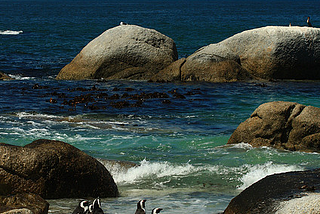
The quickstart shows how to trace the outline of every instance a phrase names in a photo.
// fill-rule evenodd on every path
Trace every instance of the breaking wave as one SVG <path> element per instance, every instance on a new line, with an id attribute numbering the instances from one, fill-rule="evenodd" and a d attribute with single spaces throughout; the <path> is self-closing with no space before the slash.
<path id="1" fill-rule="evenodd" d="M 298 171 L 303 170 L 303 168 L 299 166 L 291 165 L 279 164 L 275 164 L 272 162 L 268 162 L 264 164 L 252 165 L 245 165 L 244 167 L 248 169 L 246 173 L 240 178 L 242 185 L 238 186 L 239 191 L 240 190 L 244 190 L 245 189 L 254 183 L 264 178 L 269 175 L 293 171 Z"/>
<path id="2" fill-rule="evenodd" d="M 304 170 L 303 168 L 295 165 L 275 164 L 272 162 L 268 162 L 263 164 L 253 165 L 249 165 L 247 164 L 236 167 L 228 167 L 220 165 L 194 165 L 190 163 L 179 164 L 171 163 L 165 161 L 161 162 L 151 162 L 144 159 L 138 164 L 134 166 L 122 165 L 120 163 L 117 165 L 111 165 L 101 161 L 111 173 L 116 183 L 121 186 L 141 184 L 148 185 L 161 185 L 169 187 L 173 185 L 186 186 L 200 186 L 206 182 L 211 182 L 212 186 L 229 185 L 233 181 L 238 190 L 243 190 L 259 180 L 269 175 L 293 171 Z"/>
<path id="3" fill-rule="evenodd" d="M 144 159 L 144 160 L 140 162 L 140 164 L 134 167 L 132 167 L 124 171 L 118 171 L 116 174 L 114 170 L 110 170 L 116 182 L 122 184 L 132 184 L 138 182 L 142 179 L 153 177 L 153 178 L 157 179 L 169 176 L 181 176 L 188 175 L 188 174 L 197 170 L 195 167 L 188 163 L 180 165 L 177 165 L 171 164 L 167 162 L 157 162 L 153 163 L 148 161 Z"/>
<path id="4" fill-rule="evenodd" d="M 0 35 L 16 35 L 21 34 L 24 32 L 22 31 L 7 30 L 3 30 L 5 31 L 0 31 Z"/>

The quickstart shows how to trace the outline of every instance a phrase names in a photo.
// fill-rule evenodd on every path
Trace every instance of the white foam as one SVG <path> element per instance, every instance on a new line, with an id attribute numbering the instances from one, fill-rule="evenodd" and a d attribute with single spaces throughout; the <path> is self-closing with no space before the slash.
<path id="1" fill-rule="evenodd" d="M 144 161 L 141 161 L 139 166 L 133 167 L 126 170 L 124 170 L 116 172 L 111 170 L 111 174 L 113 174 L 114 180 L 118 183 L 126 184 L 135 183 L 144 178 L 151 177 L 158 178 L 170 176 L 181 176 L 186 175 L 196 170 L 195 167 L 188 163 L 184 164 L 177 165 L 166 162 L 150 162 L 146 160 L 142 160 Z"/>
<path id="2" fill-rule="evenodd" d="M 267 163 L 259 165 L 245 165 L 242 167 L 247 168 L 248 168 L 247 173 L 243 175 L 240 179 L 242 183 L 242 185 L 237 187 L 239 188 L 237 189 L 243 190 L 245 189 L 254 183 L 260 180 L 269 175 L 275 174 L 277 173 L 281 173 L 293 171 L 299 171 L 303 170 L 303 168 L 299 166 L 291 165 L 279 164 L 275 164 L 272 162 L 267 162 Z"/>
<path id="3" fill-rule="evenodd" d="M 312 214 L 316 214 L 320 213 L 320 205 L 319 207 L 320 201 L 320 193 L 308 193 L 303 196 L 304 197 L 299 198 L 295 198 L 288 201 L 286 201 L 280 202 L 280 204 L 275 213 L 278 214 L 289 214 L 287 213 L 294 214 L 300 214 L 305 213 Z"/>
<path id="4" fill-rule="evenodd" d="M 8 76 L 16 80 L 31 80 L 36 78 L 34 77 L 26 77 L 19 75 L 8 74 Z"/>
<path id="5" fill-rule="evenodd" d="M 0 35 L 16 35 L 21 34 L 24 32 L 22 31 L 7 30 L 3 30 L 5 31 L 0 31 Z"/>
<path id="6" fill-rule="evenodd" d="M 242 142 L 240 143 L 239 143 L 232 145 L 232 148 L 245 149 L 249 150 L 254 148 L 253 147 L 252 145 L 247 143 Z"/>
<path id="7" fill-rule="evenodd" d="M 17 117 L 18 115 L 19 119 L 26 118 L 45 118 L 49 119 L 62 118 L 59 116 L 45 114 L 31 113 L 23 112 L 19 112 L 18 114 L 17 112 Z"/>

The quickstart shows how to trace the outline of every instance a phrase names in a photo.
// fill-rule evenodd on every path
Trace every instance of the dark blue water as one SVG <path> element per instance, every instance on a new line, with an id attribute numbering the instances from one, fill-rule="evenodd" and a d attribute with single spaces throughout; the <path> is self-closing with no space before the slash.
<path id="1" fill-rule="evenodd" d="M 172 38 L 176 43 L 180 57 L 188 56 L 201 47 L 218 42 L 241 31 L 269 25 L 306 25 L 306 17 L 310 15 L 313 26 L 320 26 L 320 2 L 316 1 L 168 1 L 61 1 L 19 0 L 8 1 L 0 0 L 0 71 L 7 73 L 16 80 L 0 82 L 0 142 L 18 145 L 24 145 L 41 138 L 61 140 L 75 146 L 103 162 L 113 175 L 120 190 L 121 197 L 116 199 L 102 199 L 102 207 L 110 213 L 133 213 L 137 201 L 143 198 L 148 199 L 147 207 L 149 211 L 155 206 L 164 207 L 163 213 L 215 213 L 223 211 L 233 197 L 252 183 L 271 173 L 317 168 L 320 162 L 318 154 L 281 151 L 268 148 L 251 148 L 247 143 L 234 146 L 225 146 L 232 132 L 262 103 L 279 100 L 296 102 L 306 105 L 320 106 L 320 82 L 270 82 L 263 85 L 255 83 L 197 83 L 163 84 L 133 81 L 55 81 L 55 77 L 63 66 L 70 62 L 85 45 L 106 30 L 118 25 L 121 21 L 154 29 Z M 77 199 L 50 200 L 50 213 L 70 213 L 77 204 Z M 131 161 L 141 165 L 127 170 L 109 166 L 105 161 L 107 159 Z M 77 97 L 91 98 L 73 105 L 72 101 Z M 114 105 L 124 101 L 126 105 L 119 107 Z M 150 96 L 156 93 L 166 96 Z M 4 33 L 9 29 L 13 34 Z M 133 98 L 139 95 L 144 99 Z"/>

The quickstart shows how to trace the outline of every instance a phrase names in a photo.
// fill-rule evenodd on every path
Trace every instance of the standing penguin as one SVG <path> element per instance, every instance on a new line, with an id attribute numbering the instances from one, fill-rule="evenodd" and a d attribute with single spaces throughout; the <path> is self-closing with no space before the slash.
<path id="1" fill-rule="evenodd" d="M 135 214 L 146 214 L 145 205 L 146 200 L 140 200 L 137 204 L 137 208 Z"/>
<path id="2" fill-rule="evenodd" d="M 307 23 L 309 27 L 312 27 L 312 25 L 310 21 L 310 17 L 307 18 Z"/>
<path id="3" fill-rule="evenodd" d="M 72 214 L 87 214 L 89 209 L 89 202 L 84 200 L 83 202 L 82 200 L 73 212 Z"/>
<path id="4" fill-rule="evenodd" d="M 100 200 L 101 199 L 97 198 L 93 201 L 93 204 L 89 206 L 89 212 L 87 213 L 92 214 L 104 214 L 103 210 L 101 209 L 101 205 Z"/>
<path id="5" fill-rule="evenodd" d="M 151 213 L 151 214 L 155 214 L 160 213 L 160 211 L 164 210 L 161 208 L 154 208 Z"/>

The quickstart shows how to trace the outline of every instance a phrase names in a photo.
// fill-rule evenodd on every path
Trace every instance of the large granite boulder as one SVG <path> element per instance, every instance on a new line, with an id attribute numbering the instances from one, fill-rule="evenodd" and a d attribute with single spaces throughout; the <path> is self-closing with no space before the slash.
<path id="1" fill-rule="evenodd" d="M 320 108 L 302 105 L 297 103 L 278 101 L 263 104 L 258 107 L 247 120 L 241 123 L 233 133 L 228 141 L 228 144 L 234 144 L 244 142 L 257 147 L 262 146 L 267 146 L 281 149 L 305 151 L 310 152 L 314 151 L 319 152 L 320 150 Z"/>
<path id="2" fill-rule="evenodd" d="M 19 193 L 19 194 L 7 196 L 0 196 L 0 213 L 25 214 L 47 214 L 48 212 L 49 207 L 49 203 L 42 198 L 38 195 L 30 193 Z"/>
<path id="3" fill-rule="evenodd" d="M 168 82 L 181 81 L 185 82 L 192 81 L 219 82 L 225 82 L 246 81 L 252 79 L 251 75 L 244 69 L 241 66 L 236 60 L 230 59 L 213 54 L 211 49 L 206 48 L 202 48 L 187 58 L 183 58 L 176 61 L 153 76 L 150 79 L 151 82 Z"/>
<path id="4" fill-rule="evenodd" d="M 181 81 L 195 81 L 218 82 L 230 82 L 250 80 L 251 78 L 248 72 L 244 69 L 241 66 L 236 60 L 227 58 L 214 54 L 206 48 L 198 50 L 198 51 L 187 58 L 186 61 L 181 68 Z"/>
<path id="5" fill-rule="evenodd" d="M 205 48 L 198 51 L 187 58 L 183 58 L 176 61 L 156 74 L 150 78 L 150 81 L 155 82 L 162 82 L 185 81 L 183 82 L 192 81 L 219 82 L 227 82 L 244 81 L 252 79 L 250 75 L 246 70 L 241 67 L 239 63 L 234 60 L 229 59 L 212 54 L 209 50 Z"/>
<path id="6" fill-rule="evenodd" d="M 119 195 L 117 187 L 112 177 L 106 168 L 100 162 L 76 148 L 66 143 L 60 141 L 46 140 L 37 140 L 23 147 L 0 143 L 0 184 L 7 187 L 7 192 L 14 194 L 24 192 L 28 192 L 38 194 L 44 198 L 65 198 L 70 197 L 79 198 L 84 197 L 115 197 Z"/>
<path id="7" fill-rule="evenodd" d="M 233 199 L 225 210 L 223 214 L 243 214 L 254 213 L 259 214 L 282 213 L 319 213 L 320 211 L 318 203 L 312 204 L 307 204 L 310 198 L 307 196 L 312 196 L 315 191 L 319 191 L 320 187 L 320 169 L 309 171 L 291 172 L 271 175 L 266 177 L 250 186 Z M 294 212 L 288 212 L 288 209 L 284 209 L 285 206 L 283 204 L 295 200 L 302 197 L 305 200 L 300 200 L 300 207 Z M 316 195 L 318 199 L 317 201 L 319 201 L 320 196 Z"/>
<path id="8" fill-rule="evenodd" d="M 213 44 L 204 48 L 212 50 L 211 53 L 229 59 L 235 59 L 239 58 L 239 64 L 257 78 L 268 79 L 320 79 L 320 29 L 307 27 L 292 27 L 268 26 L 242 32 L 231 37 L 217 44 Z"/>
<path id="9" fill-rule="evenodd" d="M 320 80 L 320 29 L 307 27 L 292 27 L 269 26 L 250 30 L 239 33 L 216 44 L 211 44 L 200 49 L 183 61 L 176 62 L 163 70 L 151 78 L 151 81 L 175 81 L 178 79 L 181 81 L 198 81 L 221 82 L 246 81 L 252 79 L 264 80 L 281 79 L 293 79 L 302 80 L 307 79 L 316 80 Z"/>
<path id="10" fill-rule="evenodd" d="M 134 25 L 120 25 L 106 31 L 86 45 L 74 59 L 60 71 L 56 78 L 60 80 L 65 79 L 70 80 L 93 79 L 128 79 L 147 80 L 153 75 L 172 63 L 174 61 L 178 59 L 178 56 L 176 46 L 172 39 L 152 29 L 149 29 Z"/>

